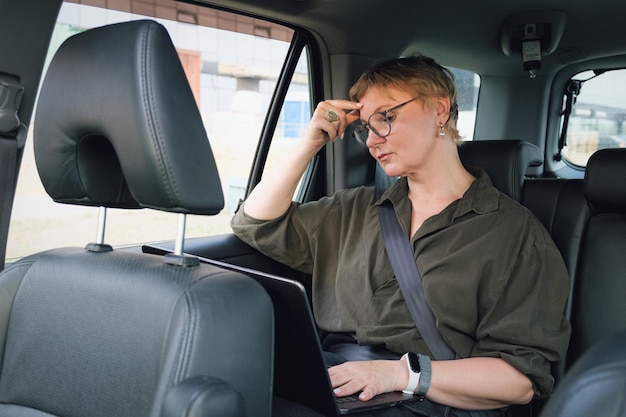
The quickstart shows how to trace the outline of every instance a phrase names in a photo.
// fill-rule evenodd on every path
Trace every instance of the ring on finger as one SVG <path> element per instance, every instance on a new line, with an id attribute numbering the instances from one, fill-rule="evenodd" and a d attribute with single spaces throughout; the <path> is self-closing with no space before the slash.
<path id="1" fill-rule="evenodd" d="M 332 110 L 328 110 L 326 113 L 326 120 L 331 123 L 336 121 L 340 119 L 339 118 L 338 114 L 334 111 Z"/>

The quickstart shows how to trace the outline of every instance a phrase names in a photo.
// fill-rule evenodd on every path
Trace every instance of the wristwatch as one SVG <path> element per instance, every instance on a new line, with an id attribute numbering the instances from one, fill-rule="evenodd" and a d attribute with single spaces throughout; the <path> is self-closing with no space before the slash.
<path id="1" fill-rule="evenodd" d="M 409 381 L 407 387 L 402 391 L 405 393 L 423 395 L 425 395 L 429 389 L 431 376 L 431 361 L 429 356 L 425 355 L 420 355 L 410 352 L 405 354 L 402 358 L 406 361 L 409 373 Z"/>
<path id="2" fill-rule="evenodd" d="M 415 353 L 409 352 L 404 355 L 403 358 L 406 361 L 409 373 L 409 379 L 407 387 L 401 392 L 405 393 L 410 394 L 415 394 L 420 382 L 420 377 L 421 369 L 419 361 L 419 357 Z"/>

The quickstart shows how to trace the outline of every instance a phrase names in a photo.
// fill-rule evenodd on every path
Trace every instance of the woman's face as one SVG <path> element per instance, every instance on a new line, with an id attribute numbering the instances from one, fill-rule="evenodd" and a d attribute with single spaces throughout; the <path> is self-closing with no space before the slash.
<path id="1" fill-rule="evenodd" d="M 385 111 L 405 102 L 410 101 L 398 109 L 388 113 L 387 116 L 391 123 L 390 133 L 384 138 L 379 136 L 370 129 L 366 144 L 370 153 L 380 164 L 388 176 L 409 176 L 425 168 L 431 154 L 441 139 L 438 135 L 439 130 L 437 106 L 432 108 L 419 99 L 411 101 L 415 96 L 411 93 L 394 88 L 388 89 L 375 87 L 368 90 L 360 101 L 364 105 L 360 112 L 362 122 L 366 123 L 372 114 Z"/>

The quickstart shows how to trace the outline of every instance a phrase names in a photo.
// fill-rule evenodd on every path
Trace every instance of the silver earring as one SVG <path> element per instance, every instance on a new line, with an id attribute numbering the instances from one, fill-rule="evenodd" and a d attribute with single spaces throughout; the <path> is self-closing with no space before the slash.
<path id="1" fill-rule="evenodd" d="M 445 136 L 444 125 L 440 123 L 439 135 L 440 137 L 444 137 Z"/>

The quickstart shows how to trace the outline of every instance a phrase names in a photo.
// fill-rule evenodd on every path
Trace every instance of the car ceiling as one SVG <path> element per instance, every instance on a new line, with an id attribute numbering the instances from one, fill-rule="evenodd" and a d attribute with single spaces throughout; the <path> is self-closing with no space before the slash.
<path id="1" fill-rule="evenodd" d="M 522 69 L 521 55 L 505 56 L 500 45 L 500 32 L 502 23 L 514 14 L 551 10 L 565 11 L 565 29 L 555 52 L 542 58 L 542 71 L 555 72 L 567 64 L 585 60 L 626 55 L 626 2 L 611 0 L 514 0 L 485 0 L 478 2 L 462 0 L 434 1 L 404 0 L 204 0 L 199 2 L 268 18 L 278 22 L 307 29 L 322 40 L 330 54 L 350 54 L 377 57 L 396 56 L 418 51 L 434 57 L 446 65 L 459 67 L 475 71 L 483 75 L 504 76 L 527 76 Z"/>

